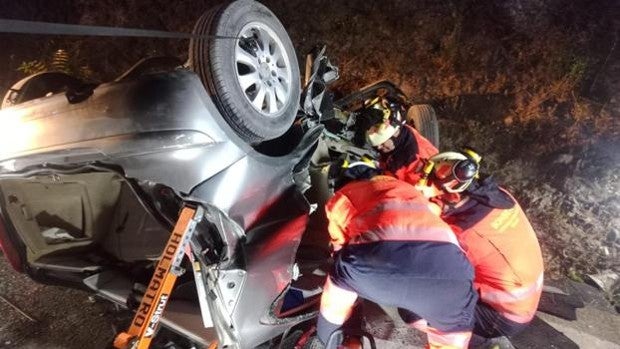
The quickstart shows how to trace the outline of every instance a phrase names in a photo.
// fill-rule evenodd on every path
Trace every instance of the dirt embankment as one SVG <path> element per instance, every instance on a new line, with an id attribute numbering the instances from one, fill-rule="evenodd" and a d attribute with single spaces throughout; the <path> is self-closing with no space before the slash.
<path id="1" fill-rule="evenodd" d="M 381 79 L 393 80 L 417 102 L 432 104 L 439 112 L 443 149 L 454 149 L 469 144 L 483 153 L 486 170 L 496 175 L 517 197 L 525 207 L 540 237 L 549 277 L 565 275 L 578 279 L 587 274 L 609 269 L 619 270 L 618 240 L 614 240 L 614 231 L 620 227 L 620 182 L 618 176 L 620 160 L 620 49 L 617 44 L 620 27 L 620 12 L 615 1 L 577 2 L 527 0 L 523 1 L 465 1 L 441 3 L 426 1 L 389 1 L 381 4 L 353 1 L 333 2 L 321 1 L 298 8 L 288 2 L 274 0 L 272 7 L 280 14 L 302 52 L 317 42 L 325 42 L 331 55 L 341 70 L 341 78 L 335 87 L 342 91 L 349 91 Z M 311 6 L 330 14 L 308 19 Z"/>

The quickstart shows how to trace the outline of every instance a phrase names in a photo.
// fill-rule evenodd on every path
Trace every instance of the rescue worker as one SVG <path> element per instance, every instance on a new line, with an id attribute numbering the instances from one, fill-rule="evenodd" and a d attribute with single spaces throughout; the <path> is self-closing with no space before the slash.
<path id="1" fill-rule="evenodd" d="M 411 185 L 388 176 L 377 176 L 378 172 L 361 161 L 347 166 L 343 169 L 344 177 L 354 181 L 337 183 L 342 186 L 326 204 L 326 211 L 329 223 L 328 228 L 334 247 L 334 264 L 325 284 L 322 296 L 317 331 L 319 339 L 325 344 L 332 333 L 340 328 L 350 316 L 357 298 L 361 297 L 383 305 L 398 307 L 415 314 L 428 322 L 427 334 L 430 348 L 467 348 L 473 324 L 473 312 L 478 299 L 472 287 L 473 271 L 449 226 L 430 210 L 426 198 Z M 333 164 L 338 172 L 343 167 Z"/>
<path id="2" fill-rule="evenodd" d="M 462 247 L 475 270 L 474 286 L 479 295 L 479 303 L 476 308 L 474 334 L 487 338 L 513 335 L 523 330 L 534 317 L 542 291 L 543 281 L 543 261 L 540 247 L 535 233 L 524 212 L 512 195 L 502 188 L 490 177 L 478 177 L 480 157 L 473 149 L 466 149 L 462 152 L 444 152 L 431 157 L 425 172 L 428 176 L 429 183 L 425 183 L 425 178 L 418 187 L 424 191 L 429 198 L 442 209 L 442 218 L 451 225 Z"/>
<path id="3" fill-rule="evenodd" d="M 401 115 L 404 111 L 400 105 L 392 103 L 384 99 L 380 99 L 372 104 L 372 108 L 381 110 L 384 114 L 383 121 L 370 127 L 366 133 L 367 142 L 380 153 L 380 168 L 383 169 L 386 175 L 390 175 L 404 181 L 415 185 L 419 180 L 423 163 L 422 159 L 428 159 L 429 157 L 438 153 L 438 149 L 429 141 L 420 134 L 417 130 L 401 121 L 402 117 Z"/>

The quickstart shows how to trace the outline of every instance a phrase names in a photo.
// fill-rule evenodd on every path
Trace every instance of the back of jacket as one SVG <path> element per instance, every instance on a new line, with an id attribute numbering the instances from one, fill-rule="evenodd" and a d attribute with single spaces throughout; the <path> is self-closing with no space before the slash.
<path id="1" fill-rule="evenodd" d="M 473 286 L 473 269 L 460 247 L 452 229 L 435 213 L 429 208 L 428 200 L 411 185 L 388 176 L 378 176 L 370 180 L 354 182 L 344 186 L 326 203 L 326 212 L 329 219 L 329 232 L 335 245 L 342 248 L 335 256 L 335 263 L 329 279 L 337 287 L 351 291 L 365 298 L 381 304 L 407 309 L 426 319 L 437 330 L 446 332 L 463 331 L 467 332 L 473 327 L 473 312 L 477 299 Z"/>
<path id="2" fill-rule="evenodd" d="M 326 211 L 329 222 L 328 229 L 334 245 L 353 244 L 381 241 L 433 241 L 450 242 L 458 246 L 456 238 L 448 225 L 429 209 L 428 201 L 411 185 L 388 176 L 376 176 L 372 180 L 354 182 L 344 186 L 326 203 Z"/>
<path id="3" fill-rule="evenodd" d="M 529 322 L 535 313 L 542 289 L 543 275 L 543 261 L 540 247 L 535 233 L 524 212 L 514 198 L 504 190 L 496 186 L 494 182 L 490 181 L 479 187 L 463 206 L 449 213 L 444 219 L 453 226 L 462 247 L 475 269 L 475 279 L 474 284 L 480 295 L 480 299 L 511 320 L 520 323 Z"/>

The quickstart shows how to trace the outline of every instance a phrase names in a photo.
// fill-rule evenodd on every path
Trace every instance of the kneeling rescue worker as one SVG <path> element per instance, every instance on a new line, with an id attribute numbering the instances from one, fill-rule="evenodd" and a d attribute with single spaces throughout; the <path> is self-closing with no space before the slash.
<path id="1" fill-rule="evenodd" d="M 377 171 L 361 161 L 347 166 L 332 165 L 344 172 L 344 177 L 354 181 L 337 184 L 344 185 L 326 204 L 326 211 L 329 222 L 328 228 L 335 250 L 333 267 L 324 286 L 317 329 L 319 339 L 325 344 L 332 333 L 340 328 L 350 316 L 358 296 L 382 305 L 398 307 L 426 320 L 429 348 L 467 348 L 473 325 L 473 314 L 477 299 L 473 286 L 473 269 L 461 249 L 450 227 L 429 209 L 428 200 L 411 185 L 388 176 L 377 176 Z"/>
<path id="2" fill-rule="evenodd" d="M 437 148 L 428 140 L 412 127 L 401 122 L 402 118 L 401 113 L 404 112 L 399 104 L 392 103 L 385 99 L 379 98 L 371 103 L 370 108 L 379 109 L 383 114 L 383 121 L 370 127 L 366 133 L 367 142 L 380 153 L 380 167 L 386 174 L 415 185 L 420 179 L 423 163 L 422 159 L 426 159 L 438 153 Z"/>
<path id="3" fill-rule="evenodd" d="M 487 338 L 513 335 L 523 330 L 534 317 L 542 291 L 543 281 L 543 261 L 539 244 L 536 235 L 523 210 L 513 197 L 490 177 L 478 178 L 479 165 L 481 158 L 473 149 L 466 149 L 462 152 L 444 152 L 431 157 L 425 169 L 431 186 L 423 181 L 419 186 L 442 210 L 442 218 L 452 226 L 461 245 L 475 269 L 475 277 L 474 284 L 480 298 L 475 315 L 476 320 L 474 334 Z"/>

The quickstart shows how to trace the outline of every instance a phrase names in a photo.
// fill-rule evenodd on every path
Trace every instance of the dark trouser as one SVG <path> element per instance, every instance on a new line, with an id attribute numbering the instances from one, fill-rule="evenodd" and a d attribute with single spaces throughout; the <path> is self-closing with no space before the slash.
<path id="1" fill-rule="evenodd" d="M 408 310 L 400 308 L 397 309 L 399 315 L 404 322 L 408 324 L 411 324 L 417 321 L 423 319 L 420 316 Z"/>
<path id="2" fill-rule="evenodd" d="M 474 311 L 478 298 L 472 287 L 473 269 L 457 247 L 449 243 L 388 241 L 345 246 L 336 256 L 330 278 L 336 286 L 356 292 L 360 297 L 379 304 L 406 309 L 423 317 L 436 329 L 445 332 L 458 332 L 471 330 L 474 322 Z"/>
<path id="3" fill-rule="evenodd" d="M 517 323 L 506 318 L 491 307 L 482 302 L 478 302 L 475 311 L 475 323 L 473 331 L 474 334 L 487 338 L 491 338 L 503 336 L 512 336 L 517 334 L 526 328 L 529 323 Z"/>
<path id="4" fill-rule="evenodd" d="M 476 306 L 474 315 L 475 321 L 473 333 L 484 338 L 492 338 L 504 336 L 512 336 L 517 334 L 526 328 L 529 323 L 517 323 L 506 318 L 489 306 L 479 301 Z M 418 315 L 405 309 L 398 308 L 398 312 L 403 321 L 409 324 L 411 324 L 423 318 Z"/>
<path id="5" fill-rule="evenodd" d="M 478 298 L 473 289 L 473 269 L 457 246 L 450 243 L 442 243 L 423 241 L 379 241 L 365 244 L 348 245 L 335 255 L 335 261 L 329 277 L 334 286 L 356 293 L 360 297 L 379 304 L 397 307 L 414 311 L 424 317 L 436 329 L 443 332 L 461 332 L 470 331 L 474 322 L 474 311 Z M 319 316 L 317 331 L 320 339 L 324 342 L 338 325 L 329 323 L 325 317 Z"/>

